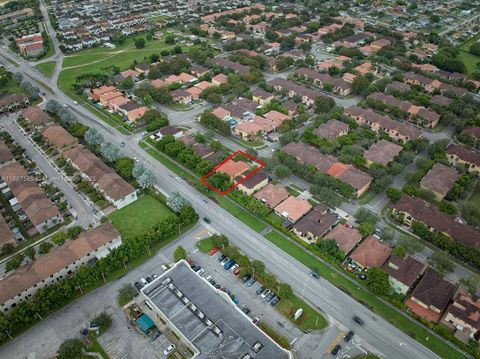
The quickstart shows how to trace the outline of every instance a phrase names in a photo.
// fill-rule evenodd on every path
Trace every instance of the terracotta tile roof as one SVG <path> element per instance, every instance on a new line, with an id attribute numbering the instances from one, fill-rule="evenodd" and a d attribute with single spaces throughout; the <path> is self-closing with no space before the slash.
<path id="1" fill-rule="evenodd" d="M 384 140 L 380 140 L 372 145 L 368 150 L 364 152 L 364 158 L 369 161 L 376 163 L 379 163 L 385 166 L 391 161 L 402 151 L 402 147 L 389 141 Z"/>
<path id="2" fill-rule="evenodd" d="M 212 114 L 220 119 L 223 119 L 229 116 L 230 116 L 230 112 L 227 110 L 221 107 L 216 107 L 212 112 Z"/>
<path id="3" fill-rule="evenodd" d="M 65 130 L 62 126 L 58 125 L 54 125 L 47 127 L 43 130 L 42 134 L 55 148 L 60 149 L 71 146 L 75 145 L 77 142 L 77 140 Z"/>
<path id="4" fill-rule="evenodd" d="M 325 239 L 334 239 L 338 245 L 341 250 L 347 255 L 354 248 L 357 243 L 361 241 L 362 237 L 361 233 L 357 229 L 348 227 L 347 225 L 339 224 L 331 231 L 325 236 Z"/>
<path id="5" fill-rule="evenodd" d="M 267 204 L 270 208 L 274 208 L 283 201 L 289 196 L 288 192 L 285 188 L 281 186 L 277 186 L 271 183 L 253 195 L 255 198 Z"/>
<path id="6" fill-rule="evenodd" d="M 222 84 L 227 82 L 228 80 L 228 79 L 227 75 L 223 74 L 218 74 L 212 78 L 212 81 L 218 82 L 218 83 Z"/>
<path id="7" fill-rule="evenodd" d="M 51 117 L 48 114 L 38 107 L 34 106 L 31 106 L 24 109 L 22 109 L 22 113 L 23 117 L 29 121 L 31 123 L 36 126 L 43 126 L 47 124 L 52 121 Z"/>
<path id="8" fill-rule="evenodd" d="M 391 253 L 391 248 L 384 244 L 379 242 L 377 239 L 372 236 L 369 236 L 354 250 L 350 256 L 350 258 L 356 262 L 364 267 L 381 267 L 387 260 Z"/>
<path id="9" fill-rule="evenodd" d="M 81 145 L 78 146 L 63 153 L 65 158 L 69 159 L 86 175 L 93 181 L 97 183 L 100 189 L 110 198 L 115 201 L 119 200 L 132 193 L 135 192 L 135 188 L 118 175 L 114 170 L 105 164 L 96 156 Z"/>
<path id="10" fill-rule="evenodd" d="M 315 148 L 311 146 L 301 143 L 292 142 L 281 148 L 281 150 L 294 157 L 298 160 L 304 163 L 309 164 L 313 166 L 318 170 L 322 172 L 326 172 L 333 164 L 337 162 L 334 157 L 325 155 L 321 153 Z"/>
<path id="11" fill-rule="evenodd" d="M 168 83 L 166 81 L 159 79 L 155 79 L 151 81 L 151 85 L 156 88 L 160 88 L 168 86 Z"/>
<path id="12" fill-rule="evenodd" d="M 393 205 L 393 207 L 396 211 L 407 213 L 416 220 L 423 223 L 434 230 L 445 233 L 455 240 L 469 247 L 480 248 L 480 231 L 479 231 L 468 225 L 456 221 L 454 216 L 449 215 L 440 211 L 434 206 L 419 198 L 403 195 L 398 202 Z"/>
<path id="13" fill-rule="evenodd" d="M 233 178 L 234 177 L 241 174 L 249 169 L 249 168 L 248 164 L 242 161 L 238 161 L 236 162 L 231 159 L 230 159 L 218 168 L 217 171 L 219 171 L 228 175 Z"/>
<path id="14" fill-rule="evenodd" d="M 321 237 L 338 221 L 337 217 L 333 214 L 325 210 L 324 206 L 316 206 L 315 208 L 297 222 L 293 227 L 297 232 L 304 234 L 310 233 L 316 237 Z"/>
<path id="15" fill-rule="evenodd" d="M 442 198 L 446 195 L 453 185 L 459 176 L 458 172 L 453 168 L 440 163 L 436 163 L 425 175 L 420 182 L 420 186 L 425 189 L 437 193 L 441 194 Z"/>
<path id="16" fill-rule="evenodd" d="M 446 149 L 447 156 L 448 155 L 454 155 L 464 161 L 468 163 L 475 164 L 476 166 L 480 166 L 480 154 L 470 150 L 465 147 L 454 144 L 449 144 Z"/>
<path id="17" fill-rule="evenodd" d="M 418 284 L 413 291 L 411 297 L 430 307 L 437 308 L 441 313 L 445 310 L 454 293 L 455 288 L 454 284 L 442 279 L 441 275 L 432 269 L 428 268 Z"/>
<path id="18" fill-rule="evenodd" d="M 418 261 L 412 257 L 408 256 L 404 258 L 396 255 L 392 255 L 384 265 L 383 268 L 389 275 L 410 288 L 414 284 L 424 271 L 426 267 L 426 265 Z"/>
<path id="19" fill-rule="evenodd" d="M 98 96 L 105 93 L 110 92 L 112 92 L 116 90 L 117 89 L 113 86 L 101 86 L 100 88 L 96 88 L 91 91 L 93 95 L 97 95 Z"/>
<path id="20" fill-rule="evenodd" d="M 112 226 L 110 222 L 106 222 L 87 232 L 83 232 L 77 239 L 68 241 L 61 246 L 44 255 L 40 256 L 28 265 L 19 268 L 15 271 L 0 280 L 0 303 L 4 303 L 12 298 L 59 271 L 77 260 L 82 258 L 111 241 L 120 236 L 120 233 Z"/>
<path id="21" fill-rule="evenodd" d="M 327 174 L 328 174 L 333 177 L 337 178 L 341 176 L 351 165 L 349 164 L 345 164 L 340 162 L 336 162 L 327 170 Z"/>
<path id="22" fill-rule="evenodd" d="M 446 313 L 450 313 L 454 317 L 459 319 L 476 329 L 478 332 L 480 329 L 480 298 L 476 295 L 468 295 L 460 291 L 455 295 L 454 301 L 448 309 Z"/>
<path id="23" fill-rule="evenodd" d="M 311 210 L 312 206 L 308 201 L 300 198 L 296 198 L 291 196 L 285 200 L 277 206 L 275 207 L 275 211 L 281 215 L 285 217 L 290 221 L 294 223 L 304 216 L 307 213 Z"/>

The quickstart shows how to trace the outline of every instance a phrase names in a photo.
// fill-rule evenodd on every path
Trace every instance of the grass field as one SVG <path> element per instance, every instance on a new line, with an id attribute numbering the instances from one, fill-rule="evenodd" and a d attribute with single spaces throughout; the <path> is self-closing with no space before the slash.
<path id="1" fill-rule="evenodd" d="M 276 309 L 280 312 L 287 318 L 294 323 L 301 329 L 305 331 L 318 330 L 323 328 L 327 326 L 327 322 L 325 318 L 302 300 L 296 296 L 291 297 L 293 298 L 287 299 L 282 299 L 276 307 Z M 303 308 L 303 313 L 299 319 L 295 321 L 294 318 L 295 313 L 299 308 Z"/>
<path id="2" fill-rule="evenodd" d="M 0 88 L 0 95 L 6 93 L 18 92 L 22 93 L 24 92 L 13 80 L 9 80 L 6 84 L 1 87 Z"/>
<path id="3" fill-rule="evenodd" d="M 54 61 L 49 61 L 47 62 L 41 63 L 35 66 L 39 71 L 47 77 L 51 77 L 55 68 L 56 62 Z"/>
<path id="4" fill-rule="evenodd" d="M 75 77 L 83 73 L 96 72 L 105 72 L 112 66 L 118 66 L 122 71 L 130 67 L 134 60 L 141 62 L 148 58 L 151 54 L 160 54 L 161 50 L 171 49 L 177 45 L 166 45 L 163 39 L 146 40 L 145 47 L 141 49 L 137 49 L 134 45 L 134 39 L 128 38 L 125 43 L 118 46 L 114 49 L 98 48 L 87 49 L 65 57 L 62 70 L 59 77 L 58 85 L 63 91 L 68 90 L 75 80 Z M 193 47 L 182 46 L 184 52 Z M 143 34 L 138 36 L 145 38 Z M 163 30 L 166 35 L 167 30 Z"/>
<path id="5" fill-rule="evenodd" d="M 211 240 L 211 237 L 207 237 L 197 242 L 197 246 L 201 252 L 206 253 L 208 253 L 213 247 Z"/>
<path id="6" fill-rule="evenodd" d="M 477 66 L 477 63 L 480 62 L 480 57 L 476 56 L 464 51 L 460 51 L 460 54 L 456 57 L 459 59 L 464 63 L 466 67 L 469 74 L 475 71 L 476 71 L 480 70 Z"/>
<path id="7" fill-rule="evenodd" d="M 287 338 L 279 334 L 264 322 L 260 322 L 256 325 L 261 329 L 271 338 L 278 344 L 282 347 L 290 351 L 291 347 L 291 346 Z"/>
<path id="8" fill-rule="evenodd" d="M 138 200 L 123 208 L 114 212 L 108 216 L 115 227 L 119 230 L 123 237 L 133 238 L 146 232 L 161 220 L 173 214 L 166 206 L 155 198 L 147 195 L 138 199 Z"/>

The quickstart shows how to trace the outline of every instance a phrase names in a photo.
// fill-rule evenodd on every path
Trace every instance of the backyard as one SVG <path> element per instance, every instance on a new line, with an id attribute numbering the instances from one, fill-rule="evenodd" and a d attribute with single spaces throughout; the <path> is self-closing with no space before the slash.
<path id="1" fill-rule="evenodd" d="M 112 213 L 108 216 L 112 223 L 120 232 L 124 238 L 131 238 L 143 234 L 163 219 L 173 214 L 164 204 L 154 197 L 149 195 L 147 195 L 140 198 L 133 203 L 123 208 Z"/>

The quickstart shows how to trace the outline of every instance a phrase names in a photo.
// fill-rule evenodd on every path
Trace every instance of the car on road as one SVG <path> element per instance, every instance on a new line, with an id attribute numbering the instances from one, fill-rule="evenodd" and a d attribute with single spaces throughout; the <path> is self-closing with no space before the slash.
<path id="1" fill-rule="evenodd" d="M 120 144 L 120 147 L 124 147 L 125 146 L 125 142 L 122 141 Z"/>
<path id="2" fill-rule="evenodd" d="M 349 331 L 344 338 L 344 339 L 345 342 L 349 342 L 353 337 L 354 336 L 354 332 L 353 331 Z"/>
<path id="3" fill-rule="evenodd" d="M 336 355 L 340 352 L 341 348 L 341 346 L 340 345 L 336 345 L 331 352 L 332 355 Z"/>
<path id="4" fill-rule="evenodd" d="M 270 304 L 273 308 L 275 306 L 280 302 L 281 298 L 277 296 L 273 296 L 275 297 L 271 300 Z"/>
<path id="5" fill-rule="evenodd" d="M 78 102 L 77 101 L 73 101 L 74 105 L 78 105 Z"/>
<path id="6" fill-rule="evenodd" d="M 257 295 L 261 295 L 266 289 L 266 288 L 262 286 L 258 289 L 257 289 L 256 293 Z"/>
<path id="7" fill-rule="evenodd" d="M 353 321 L 362 326 L 365 324 L 363 320 L 362 318 L 361 320 L 361 318 L 357 316 L 354 316 L 352 317 Z"/>
<path id="8" fill-rule="evenodd" d="M 320 277 L 318 274 L 318 273 L 312 271 L 310 274 L 310 276 L 316 279 L 319 279 Z"/>
<path id="9" fill-rule="evenodd" d="M 251 278 L 245 283 L 247 287 L 251 287 L 252 286 L 256 283 L 256 279 L 253 277 Z"/>
<path id="10" fill-rule="evenodd" d="M 233 273 L 234 271 L 240 267 L 239 264 L 235 264 L 233 265 L 232 265 L 230 269 L 228 270 Z"/>
<path id="11" fill-rule="evenodd" d="M 230 261 L 230 258 L 229 257 L 225 257 L 221 260 L 220 265 L 224 266 L 226 263 Z"/>
<path id="12" fill-rule="evenodd" d="M 143 288 L 144 284 L 143 286 L 140 282 L 135 282 L 134 284 L 138 291 L 139 291 Z"/>
<path id="13" fill-rule="evenodd" d="M 270 289 L 266 289 L 263 293 L 262 292 L 260 296 L 263 300 L 264 299 L 268 296 L 270 295 L 271 291 Z"/>
<path id="14" fill-rule="evenodd" d="M 268 303 L 269 302 L 276 296 L 275 293 L 271 292 L 265 299 Z"/>
<path id="15" fill-rule="evenodd" d="M 203 220 L 208 224 L 212 223 L 211 222 L 211 221 L 208 217 L 204 217 Z"/>
<path id="16" fill-rule="evenodd" d="M 166 356 L 167 356 L 173 352 L 176 348 L 175 344 L 171 344 L 164 350 L 163 354 Z"/>
<path id="17" fill-rule="evenodd" d="M 134 161 L 137 162 L 139 162 L 139 159 L 136 157 L 134 157 Z"/>
<path id="18" fill-rule="evenodd" d="M 182 182 L 182 179 L 179 177 L 177 176 L 175 177 L 176 181 L 181 182 Z"/>

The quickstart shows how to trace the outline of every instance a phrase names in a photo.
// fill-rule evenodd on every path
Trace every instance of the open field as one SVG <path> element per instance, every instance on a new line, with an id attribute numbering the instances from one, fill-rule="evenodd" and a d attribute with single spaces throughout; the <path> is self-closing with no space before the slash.
<path id="1" fill-rule="evenodd" d="M 466 67 L 469 74 L 475 71 L 476 71 L 480 70 L 478 66 L 477 68 L 477 63 L 479 63 L 480 61 L 480 57 L 476 56 L 464 51 L 460 51 L 460 54 L 456 57 L 459 59 L 464 63 Z"/>
<path id="2" fill-rule="evenodd" d="M 47 62 L 41 63 L 35 66 L 39 71 L 47 77 L 51 77 L 55 68 L 56 62 L 54 61 L 49 61 Z"/>
<path id="3" fill-rule="evenodd" d="M 148 195 L 138 199 L 137 201 L 121 209 L 114 212 L 108 216 L 112 223 L 120 232 L 124 238 L 126 237 L 131 238 L 143 234 L 151 228 L 161 220 L 173 214 L 166 206 L 154 197 Z"/>

